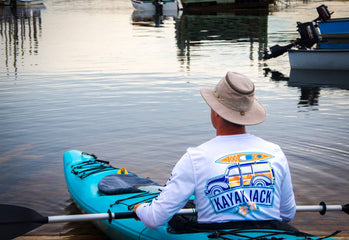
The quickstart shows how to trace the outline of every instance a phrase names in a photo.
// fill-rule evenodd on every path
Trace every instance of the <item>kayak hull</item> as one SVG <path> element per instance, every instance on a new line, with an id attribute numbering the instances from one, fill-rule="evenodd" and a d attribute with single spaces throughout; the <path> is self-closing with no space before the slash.
<path id="1" fill-rule="evenodd" d="M 120 173 L 120 169 L 114 168 L 104 163 L 96 162 L 95 157 L 75 150 L 64 153 L 64 170 L 66 183 L 69 191 L 74 201 L 80 210 L 84 213 L 106 213 L 110 210 L 112 212 L 132 212 L 134 204 L 144 201 L 150 201 L 159 193 L 149 192 L 138 192 L 109 195 L 103 194 L 98 188 L 98 184 L 103 178 L 112 174 L 116 174 Z M 179 234 L 168 231 L 168 226 L 156 229 L 149 229 L 140 221 L 133 219 L 119 219 L 111 220 L 105 220 L 95 221 L 94 224 L 107 235 L 113 239 L 124 240 L 122 239 L 156 240 L 154 239 L 178 240 L 213 239 L 209 237 L 216 231 L 208 232 L 200 232 Z M 230 233 L 224 236 L 230 239 L 247 239 L 266 236 L 272 234 L 273 237 L 288 239 L 300 239 L 300 237 L 282 230 L 258 229 L 237 230 L 231 229 L 226 230 L 219 230 L 218 232 L 225 233 L 233 230 L 238 232 L 238 236 Z"/>

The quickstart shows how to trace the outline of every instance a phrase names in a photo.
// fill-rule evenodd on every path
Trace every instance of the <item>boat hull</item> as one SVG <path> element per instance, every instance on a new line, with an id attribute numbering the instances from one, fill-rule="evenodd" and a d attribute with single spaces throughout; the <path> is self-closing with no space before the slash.
<path id="1" fill-rule="evenodd" d="M 69 191 L 75 203 L 82 212 L 87 213 L 105 213 L 109 210 L 112 212 L 131 212 L 134 204 L 138 202 L 150 201 L 158 194 L 148 195 L 153 193 L 146 192 L 136 193 L 125 193 L 113 195 L 104 195 L 98 188 L 98 184 L 103 178 L 112 174 L 118 174 L 119 170 L 114 168 L 107 164 L 96 162 L 94 157 L 79 151 L 74 150 L 64 153 L 64 170 L 66 183 Z M 154 240 L 158 239 L 175 240 L 180 240 L 213 239 L 208 236 L 225 230 L 206 232 L 185 233 L 181 234 L 168 231 L 168 225 L 157 229 L 149 229 L 140 221 L 133 219 L 119 219 L 110 221 L 104 220 L 94 222 L 96 226 L 113 239 L 124 240 L 130 240 L 134 239 L 145 240 Z M 239 235 L 225 234 L 229 239 L 241 239 L 262 238 L 271 234 L 273 237 L 294 240 L 300 238 L 289 232 L 282 230 L 258 229 L 249 229 L 245 230 L 233 229 L 227 229 L 228 232 L 232 230 Z M 310 237 L 306 239 L 318 239 Z"/>
<path id="2" fill-rule="evenodd" d="M 324 22 L 319 22 L 318 25 L 322 38 L 349 38 L 349 18 L 339 18 L 335 19 L 330 19 Z"/>
<path id="3" fill-rule="evenodd" d="M 349 70 L 349 49 L 323 49 L 301 50 L 303 49 L 294 50 L 290 49 L 292 50 L 288 50 L 288 54 L 291 68 L 294 69 L 316 69 L 323 70 L 321 69 L 332 70 Z"/>
<path id="4" fill-rule="evenodd" d="M 138 11 L 154 11 L 156 7 L 155 6 L 153 3 L 153 1 L 132 0 L 131 0 L 133 7 Z M 164 0 L 166 1 L 163 1 L 163 11 L 172 11 L 177 10 L 177 1 L 171 1 L 173 0 L 168 1 Z"/>

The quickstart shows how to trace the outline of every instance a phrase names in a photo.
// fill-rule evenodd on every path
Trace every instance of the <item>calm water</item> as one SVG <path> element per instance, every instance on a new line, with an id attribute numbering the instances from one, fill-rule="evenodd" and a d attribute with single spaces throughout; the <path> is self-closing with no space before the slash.
<path id="1" fill-rule="evenodd" d="M 100 159 L 110 159 L 114 166 L 124 167 L 143 176 L 151 176 L 156 182 L 165 183 L 173 166 L 189 146 L 195 146 L 213 137 L 215 133 L 210 123 L 210 111 L 199 94 L 199 87 L 215 84 L 229 70 L 243 73 L 253 79 L 257 90 L 256 95 L 268 111 L 268 118 L 263 124 L 247 128 L 249 132 L 281 145 L 288 157 L 293 179 L 297 205 L 312 205 L 324 200 L 329 204 L 344 204 L 349 202 L 349 138 L 349 129 L 347 117 L 349 113 L 349 72 L 290 72 L 288 55 L 266 61 L 262 60 L 264 49 L 277 43 L 286 44 L 298 37 L 295 26 L 297 21 L 309 21 L 318 17 L 315 8 L 324 3 L 334 12 L 333 17 L 345 17 L 349 15 L 349 2 L 335 1 L 278 3 L 278 7 L 267 13 L 236 12 L 231 14 L 175 15 L 170 14 L 159 21 L 134 12 L 129 0 L 73 0 L 46 0 L 43 8 L 18 8 L 16 12 L 6 8 L 0 8 L 0 202 L 25 206 L 35 209 L 44 215 L 69 214 L 76 212 L 66 187 L 63 174 L 62 157 L 64 152 L 73 148 L 96 154 Z M 327 234 L 339 229 L 343 230 L 342 236 L 349 236 L 348 216 L 343 213 L 329 213 L 323 217 L 316 213 L 301 213 L 293 221 L 294 225 L 304 231 Z M 68 224 L 45 225 L 29 235 L 75 235 L 96 238 L 104 237 L 86 224 Z"/>

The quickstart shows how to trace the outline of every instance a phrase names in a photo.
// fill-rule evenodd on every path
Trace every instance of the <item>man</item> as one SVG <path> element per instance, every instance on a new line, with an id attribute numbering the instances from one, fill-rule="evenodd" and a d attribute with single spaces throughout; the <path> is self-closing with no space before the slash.
<path id="1" fill-rule="evenodd" d="M 265 120 L 266 112 L 264 108 L 254 97 L 254 84 L 244 75 L 232 72 L 228 72 L 214 88 L 207 87 L 201 89 L 201 95 L 211 108 L 211 120 L 216 132 L 216 137 L 195 148 L 189 148 L 173 169 L 171 176 L 160 195 L 150 203 L 136 205 L 134 209 L 139 219 L 150 228 L 157 228 L 165 225 L 187 202 L 190 197 L 194 195 L 199 224 L 221 223 L 241 221 L 256 221 L 275 220 L 288 222 L 294 217 L 296 208 L 290 173 L 286 158 L 279 146 L 252 135 L 246 133 L 245 126 L 259 124 Z"/>

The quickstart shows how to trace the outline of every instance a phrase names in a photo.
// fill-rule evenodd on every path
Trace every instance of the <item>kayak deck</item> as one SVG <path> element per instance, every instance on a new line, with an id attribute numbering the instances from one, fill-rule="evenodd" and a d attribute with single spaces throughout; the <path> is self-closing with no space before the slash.
<path id="1" fill-rule="evenodd" d="M 127 191 L 123 193 L 107 195 L 98 189 L 98 185 L 103 178 L 112 175 L 131 175 L 143 179 L 132 173 L 129 173 L 123 169 L 115 168 L 109 165 L 106 161 L 97 160 L 96 156 L 73 150 L 64 154 L 64 169 L 66 182 L 70 193 L 74 201 L 80 210 L 84 213 L 107 213 L 108 211 L 115 212 L 132 212 L 133 206 L 138 203 L 149 202 L 161 192 L 156 190 L 162 187 L 150 183 L 150 188 L 145 187 L 144 189 L 153 189 L 150 191 L 140 191 L 141 188 L 133 187 L 130 193 Z M 260 238 L 269 239 L 276 238 L 281 239 L 319 239 L 318 237 L 302 236 L 296 235 L 292 232 L 282 230 L 264 229 L 234 229 L 218 230 L 203 232 L 177 233 L 173 231 L 169 231 L 170 227 L 168 226 L 156 229 L 149 229 L 140 221 L 133 219 L 118 219 L 112 220 L 103 220 L 94 222 L 95 225 L 106 234 L 113 239 L 138 239 L 142 240 L 155 239 L 165 239 L 174 240 L 185 239 L 187 240 L 196 239 L 256 239 Z"/>

